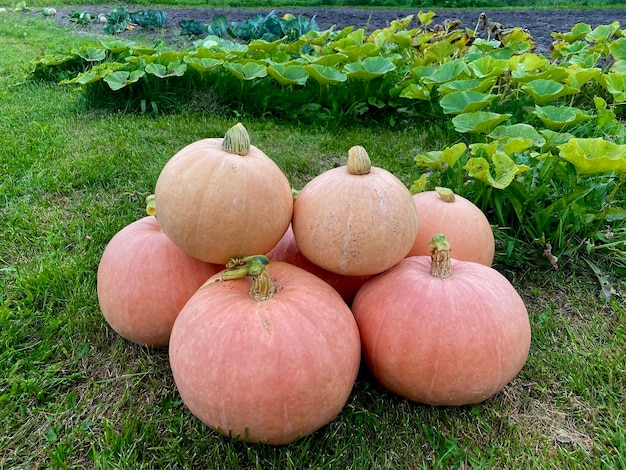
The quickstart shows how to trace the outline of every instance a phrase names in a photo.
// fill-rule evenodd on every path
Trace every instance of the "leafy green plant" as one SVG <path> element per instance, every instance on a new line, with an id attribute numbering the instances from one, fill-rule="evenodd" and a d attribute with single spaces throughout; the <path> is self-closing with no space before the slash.
<path id="1" fill-rule="evenodd" d="M 97 21 L 97 17 L 92 16 L 88 11 L 84 10 L 73 10 L 69 16 L 69 21 L 74 23 L 78 25 L 85 25 Z"/>

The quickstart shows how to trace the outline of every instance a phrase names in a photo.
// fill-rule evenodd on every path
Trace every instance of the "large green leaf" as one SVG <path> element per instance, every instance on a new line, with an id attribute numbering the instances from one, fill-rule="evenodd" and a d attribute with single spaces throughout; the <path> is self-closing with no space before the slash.
<path id="1" fill-rule="evenodd" d="M 560 157 L 569 162 L 574 166 L 579 176 L 590 176 L 605 173 L 626 173 L 626 145 L 621 145 L 599 138 L 573 138 L 568 142 L 558 146 Z"/>
<path id="2" fill-rule="evenodd" d="M 559 130 L 568 125 L 588 120 L 594 119 L 595 115 L 588 114 L 576 107 L 562 106 L 543 106 L 543 107 L 536 105 L 533 112 L 544 124 L 548 128 L 554 130 Z"/>
<path id="3" fill-rule="evenodd" d="M 201 58 L 197 57 L 186 56 L 183 60 L 187 65 L 201 73 L 205 73 L 210 71 L 220 66 L 224 63 L 225 60 L 206 57 Z"/>
<path id="4" fill-rule="evenodd" d="M 183 62 L 173 62 L 166 65 L 153 62 L 145 66 L 145 72 L 153 75 L 159 78 L 164 78 L 178 76 L 176 77 L 181 77 L 184 75 L 187 68 L 187 64 Z"/>
<path id="5" fill-rule="evenodd" d="M 536 80 L 532 80 L 521 87 L 525 92 L 532 96 L 536 103 L 543 103 L 554 100 L 561 97 L 577 93 L 581 90 L 557 82 L 553 80 L 538 79 Z"/>
<path id="6" fill-rule="evenodd" d="M 348 60 L 352 61 L 356 61 L 361 60 L 368 57 L 377 57 L 380 53 L 380 49 L 375 43 L 369 42 L 364 44 L 340 49 L 338 51 L 342 54 L 346 56 Z"/>
<path id="7" fill-rule="evenodd" d="M 246 62 L 242 63 L 232 62 L 224 62 L 224 68 L 225 68 L 241 81 L 248 80 L 252 80 L 265 77 L 268 73 L 265 65 L 255 62 Z"/>
<path id="8" fill-rule="evenodd" d="M 88 62 L 98 62 L 103 61 L 106 57 L 106 50 L 102 47 L 82 46 L 71 51 L 83 59 Z"/>
<path id="9" fill-rule="evenodd" d="M 452 92 L 470 90 L 483 93 L 492 88 L 498 77 L 488 77 L 483 79 L 479 78 L 463 79 L 455 80 L 439 85 L 438 90 L 439 94 L 442 95 Z"/>
<path id="10" fill-rule="evenodd" d="M 620 24 L 616 21 L 612 22 L 614 23 L 608 24 L 598 25 L 595 29 L 586 35 L 585 39 L 590 42 L 605 43 L 611 39 L 620 29 Z"/>
<path id="11" fill-rule="evenodd" d="M 476 60 L 469 62 L 468 66 L 476 77 L 483 78 L 493 76 L 498 76 L 508 69 L 509 61 L 504 59 L 495 59 L 489 56 L 484 56 Z"/>
<path id="12" fill-rule="evenodd" d="M 517 124 L 499 126 L 493 129 L 487 136 L 494 139 L 505 139 L 520 138 L 529 140 L 537 147 L 543 147 L 547 140 L 531 125 L 523 123 L 515 123 Z"/>
<path id="13" fill-rule="evenodd" d="M 464 91 L 458 91 L 449 93 L 443 96 L 440 101 L 440 104 L 445 114 L 456 114 L 479 111 L 491 103 L 497 95 L 482 93 L 469 90 Z"/>
<path id="14" fill-rule="evenodd" d="M 297 64 L 287 65 L 287 66 L 280 64 L 272 64 L 267 67 L 267 73 L 280 83 L 281 86 L 292 85 L 304 85 L 308 78 L 309 74 L 303 66 Z"/>
<path id="15" fill-rule="evenodd" d="M 615 59 L 620 60 L 626 60 L 626 39 L 624 36 L 613 41 L 609 45 L 609 50 Z"/>
<path id="16" fill-rule="evenodd" d="M 364 81 L 369 81 L 396 69 L 393 59 L 388 57 L 368 57 L 362 61 L 350 63 L 345 66 L 343 71 L 351 78 Z"/>
<path id="17" fill-rule="evenodd" d="M 343 82 L 347 80 L 347 75 L 331 67 L 315 64 L 310 64 L 308 65 L 304 65 L 304 67 L 311 77 L 317 81 L 320 85 L 324 85 L 335 84 Z"/>
<path id="18" fill-rule="evenodd" d="M 619 73 L 611 72 L 602 76 L 600 82 L 608 92 L 612 95 L 615 102 L 622 103 L 626 101 L 626 73 Z"/>
<path id="19" fill-rule="evenodd" d="M 425 85 L 418 83 L 413 82 L 405 85 L 401 90 L 399 96 L 402 98 L 413 99 L 417 99 L 426 101 L 430 101 L 432 90 L 433 85 Z"/>
<path id="20" fill-rule="evenodd" d="M 450 81 L 465 78 L 469 78 L 470 76 L 469 70 L 465 61 L 461 59 L 456 59 L 445 63 L 433 71 L 433 73 L 423 78 L 424 83 L 436 84 L 450 82 Z"/>
<path id="21" fill-rule="evenodd" d="M 572 43 L 578 40 L 583 38 L 591 32 L 591 26 L 585 23 L 577 23 L 569 32 L 563 33 L 554 32 L 550 35 L 555 38 L 562 39 L 568 43 Z"/>
<path id="22" fill-rule="evenodd" d="M 131 72 L 125 71 L 118 71 L 112 72 L 105 76 L 103 80 L 108 84 L 112 91 L 116 91 L 123 88 L 128 85 L 136 82 L 144 76 L 145 72 L 142 70 L 135 70 Z"/>
<path id="23" fill-rule="evenodd" d="M 511 117 L 511 114 L 501 114 L 492 112 L 479 111 L 460 114 L 454 117 L 452 121 L 457 132 L 464 133 L 487 133 L 496 126 Z"/>
<path id="24" fill-rule="evenodd" d="M 568 68 L 570 75 L 566 82 L 567 84 L 576 89 L 580 89 L 585 84 L 590 82 L 594 82 L 598 81 L 602 73 L 601 69 L 594 67 L 592 68 L 574 67 L 572 68 Z"/>

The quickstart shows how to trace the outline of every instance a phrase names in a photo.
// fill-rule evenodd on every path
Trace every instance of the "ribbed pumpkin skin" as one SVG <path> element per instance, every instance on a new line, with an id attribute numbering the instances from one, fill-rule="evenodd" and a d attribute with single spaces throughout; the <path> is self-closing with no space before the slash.
<path id="1" fill-rule="evenodd" d="M 392 174 L 381 168 L 373 167 L 367 175 L 354 175 L 347 172 L 345 165 L 324 172 L 307 183 L 295 200 L 292 225 L 297 245 L 306 258 L 318 266 L 335 273 L 354 276 L 373 275 L 388 269 L 406 256 L 414 243 L 417 232 L 417 216 L 414 202 L 408 189 Z"/>
<path id="2" fill-rule="evenodd" d="M 100 307 L 103 315 L 113 330 L 129 341 L 143 345 L 158 348 L 167 346 L 174 321 L 185 303 L 206 280 L 220 270 L 220 266 L 202 262 L 191 257 L 174 245 L 162 231 L 155 217 L 149 216 L 138 220 L 121 229 L 108 243 L 100 260 L 97 276 L 97 291 Z"/>
<path id="3" fill-rule="evenodd" d="M 359 291 L 351 307 L 360 330 L 364 358 L 376 379 L 387 389 L 409 400 L 430 405 L 461 405 L 481 402 L 501 390 L 521 370 L 528 356 L 531 334 L 527 311 L 521 298 L 506 278 L 496 271 L 481 264 L 452 260 L 453 275 L 443 280 L 430 275 L 430 257 L 408 257 L 393 268 L 369 281 Z"/>
<path id="4" fill-rule="evenodd" d="M 333 273 L 322 268 L 309 261 L 301 252 L 298 247 L 290 225 L 284 236 L 272 250 L 266 254 L 270 260 L 286 262 L 299 267 L 315 275 L 329 284 L 337 291 L 348 304 L 352 302 L 358 290 L 371 276 L 349 276 Z"/>
<path id="5" fill-rule="evenodd" d="M 250 442 L 259 442 L 276 445 L 287 444 L 325 425 L 334 419 L 346 403 L 355 382 L 361 358 L 359 334 L 352 313 L 336 291 L 315 276 L 287 263 L 271 262 L 266 268 L 279 291 L 270 299 L 257 302 L 249 297 L 250 279 L 229 280 L 205 285 L 187 303 L 174 325 L 170 345 L 170 362 L 176 384 L 183 401 L 193 414 L 208 426 L 222 433 Z"/>
<path id="6" fill-rule="evenodd" d="M 428 243 L 437 233 L 445 233 L 452 247 L 452 257 L 458 260 L 478 262 L 487 266 L 492 266 L 495 252 L 495 241 L 492 229 L 486 216 L 479 208 L 466 198 L 455 194 L 455 202 L 444 202 L 436 191 L 427 191 L 413 195 L 420 223 L 416 238 L 408 256 L 429 256 Z"/>
<path id="7" fill-rule="evenodd" d="M 291 220 L 293 208 L 293 199 L 289 182 L 278 166 L 258 148 L 251 146 L 248 154 L 244 156 L 229 153 L 222 149 L 223 138 L 211 138 L 195 142 L 182 149 L 165 164 L 157 180 L 155 191 L 155 199 L 159 221 L 165 233 L 182 249 L 194 257 L 204 261 L 225 265 L 230 258 L 254 255 L 267 252 L 281 239 Z"/>

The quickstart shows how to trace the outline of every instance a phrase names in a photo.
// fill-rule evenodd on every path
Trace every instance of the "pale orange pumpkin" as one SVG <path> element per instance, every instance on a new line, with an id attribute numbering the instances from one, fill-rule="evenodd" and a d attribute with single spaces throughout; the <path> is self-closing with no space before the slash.
<path id="1" fill-rule="evenodd" d="M 243 269 L 251 278 L 238 278 L 241 267 L 216 275 L 193 295 L 176 320 L 170 342 L 170 363 L 176 385 L 183 401 L 192 413 L 208 426 L 221 433 L 247 441 L 278 445 L 292 442 L 322 427 L 334 419 L 346 403 L 355 382 L 361 359 L 359 333 L 351 311 L 335 290 L 311 273 L 287 263 L 259 261 L 267 257 L 253 257 Z"/>
<path id="2" fill-rule="evenodd" d="M 352 305 L 352 310 L 360 330 L 364 358 L 375 378 L 387 389 L 409 400 L 431 405 L 461 405 L 481 402 L 499 391 L 518 374 L 527 360 L 531 337 L 529 318 L 523 300 L 509 281 L 497 271 L 480 263 L 451 260 L 446 237 L 436 236 L 431 245 L 432 255 L 408 257 L 389 270 L 367 282 L 358 292 Z"/>
<path id="3" fill-rule="evenodd" d="M 326 270 L 343 275 L 360 276 L 377 274 L 393 266 L 407 255 L 413 244 L 417 233 L 418 223 L 417 214 L 411 194 L 404 184 L 390 172 L 372 165 L 368 155 L 363 147 L 355 146 L 349 150 L 347 165 L 329 170 L 319 175 L 307 183 L 295 200 L 292 225 L 297 245 L 307 259 Z"/>
<path id="4" fill-rule="evenodd" d="M 164 231 L 174 243 L 192 256 L 204 261 L 225 265 L 231 257 L 241 257 L 269 251 L 281 238 L 286 231 L 292 217 L 293 203 L 291 187 L 286 177 L 274 161 L 251 144 L 245 127 L 239 124 L 228 130 L 224 138 L 212 138 L 200 140 L 185 147 L 170 159 L 163 168 L 156 183 L 155 198 L 159 221 Z"/>
<path id="5" fill-rule="evenodd" d="M 269 252 L 265 255 L 272 261 L 283 261 L 297 266 L 310 272 L 326 282 L 336 290 L 348 304 L 351 303 L 360 287 L 373 276 L 350 276 L 334 273 L 324 269 L 316 265 L 307 259 L 301 252 L 298 247 L 293 232 L 291 224 L 286 233 L 276 246 Z"/>
<path id="6" fill-rule="evenodd" d="M 495 240 L 492 228 L 485 214 L 471 201 L 453 193 L 450 189 L 438 187 L 433 191 L 426 191 L 413 195 L 420 223 L 416 238 L 408 256 L 429 256 L 429 243 L 434 236 L 444 232 L 453 250 L 451 254 L 454 259 L 477 262 L 488 266 L 492 265 L 495 253 Z"/>
<path id="7" fill-rule="evenodd" d="M 176 246 L 171 241 L 160 229 L 157 218 L 148 216 L 131 223 L 115 234 L 106 246 L 100 261 L 97 274 L 97 295 L 102 314 L 113 330 L 126 339 L 135 343 L 156 348 L 167 346 L 173 324 L 184 304 L 207 279 L 222 269 L 219 265 L 209 264 L 193 258 Z"/>

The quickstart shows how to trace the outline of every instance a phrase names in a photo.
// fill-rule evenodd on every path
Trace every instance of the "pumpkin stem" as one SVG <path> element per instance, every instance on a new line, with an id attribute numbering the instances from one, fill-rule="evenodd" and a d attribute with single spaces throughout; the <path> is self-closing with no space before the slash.
<path id="1" fill-rule="evenodd" d="M 444 234 L 439 234 L 434 236 L 429 244 L 429 249 L 431 253 L 431 269 L 430 271 L 431 275 L 443 279 L 452 275 L 452 270 L 450 254 L 450 245 Z"/>
<path id="2" fill-rule="evenodd" d="M 146 211 L 147 215 L 155 216 L 156 218 L 156 207 L 155 196 L 156 195 L 152 194 L 146 197 Z"/>
<path id="3" fill-rule="evenodd" d="M 229 129 L 226 133 L 222 143 L 222 148 L 227 152 L 244 156 L 248 154 L 251 145 L 249 135 L 245 127 L 240 123 L 238 123 Z"/>
<path id="4" fill-rule="evenodd" d="M 262 267 L 261 272 L 257 275 L 251 276 L 252 284 L 249 293 L 250 297 L 257 301 L 261 301 L 270 299 L 276 293 L 277 289 L 273 283 L 270 275 L 264 267 Z"/>
<path id="5" fill-rule="evenodd" d="M 347 170 L 349 174 L 358 175 L 364 175 L 369 173 L 371 168 L 371 161 L 365 148 L 361 146 L 354 146 L 349 149 L 347 163 Z"/>
<path id="6" fill-rule="evenodd" d="M 444 202 L 454 202 L 455 200 L 455 195 L 453 191 L 451 189 L 443 187 L 436 187 L 435 189 L 438 194 Z"/>
<path id="7" fill-rule="evenodd" d="M 223 272 L 221 276 L 215 282 L 242 278 L 250 275 L 252 283 L 249 293 L 250 297 L 257 301 L 268 300 L 276 293 L 277 289 L 265 267 L 270 261 L 265 255 L 255 255 L 242 258 L 231 258 L 226 266 L 227 270 Z"/>

